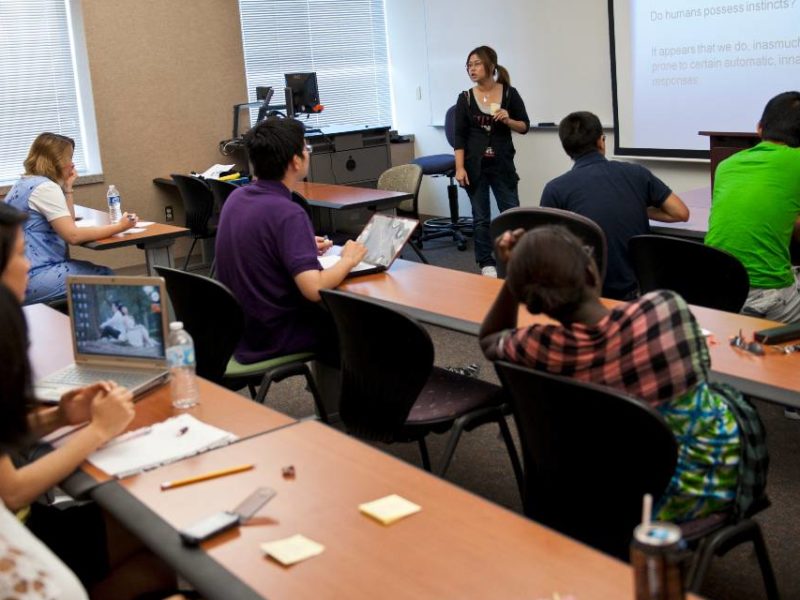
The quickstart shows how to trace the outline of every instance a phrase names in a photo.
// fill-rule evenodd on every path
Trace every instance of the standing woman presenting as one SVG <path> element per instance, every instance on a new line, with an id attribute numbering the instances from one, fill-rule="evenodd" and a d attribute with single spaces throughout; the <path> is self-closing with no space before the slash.
<path id="1" fill-rule="evenodd" d="M 133 227 L 136 223 L 136 215 L 126 213 L 118 223 L 102 226 L 76 227 L 73 200 L 73 184 L 77 176 L 73 161 L 74 141 L 68 137 L 51 133 L 41 133 L 34 141 L 24 162 L 25 173 L 6 196 L 5 202 L 29 215 L 24 225 L 25 253 L 30 263 L 30 277 L 24 300 L 25 304 L 52 301 L 66 296 L 66 276 L 71 275 L 112 275 L 112 270 L 86 261 L 70 260 L 68 247 L 108 237 Z"/>
<path id="2" fill-rule="evenodd" d="M 489 234 L 490 210 L 489 189 L 493 192 L 500 212 L 519 206 L 518 177 L 514 163 L 515 151 L 511 135 L 512 131 L 522 134 L 527 133 L 530 124 L 523 100 L 515 88 L 511 87 L 508 71 L 498 64 L 496 51 L 487 46 L 480 46 L 469 53 L 466 66 L 470 79 L 477 85 L 459 95 L 456 105 L 455 132 L 455 149 L 456 181 L 467 190 L 471 203 L 474 222 L 475 257 L 483 275 L 497 277 L 496 263 L 492 254 L 493 246 Z"/>

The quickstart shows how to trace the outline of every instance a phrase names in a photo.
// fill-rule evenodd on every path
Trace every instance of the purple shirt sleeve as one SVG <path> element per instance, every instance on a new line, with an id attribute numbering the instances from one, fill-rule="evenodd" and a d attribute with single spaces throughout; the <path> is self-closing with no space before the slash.
<path id="1" fill-rule="evenodd" d="M 282 261 L 290 275 L 294 277 L 303 272 L 313 270 L 322 270 L 318 258 L 318 253 L 314 233 L 308 216 L 304 212 L 298 211 L 284 219 L 278 243 L 278 251 Z"/>

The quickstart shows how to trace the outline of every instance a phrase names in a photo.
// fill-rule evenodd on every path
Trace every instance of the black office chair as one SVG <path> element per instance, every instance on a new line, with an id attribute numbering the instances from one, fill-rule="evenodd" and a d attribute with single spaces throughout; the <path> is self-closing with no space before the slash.
<path id="1" fill-rule="evenodd" d="M 490 224 L 490 236 L 493 241 L 505 231 L 521 228 L 526 231 L 542 225 L 563 225 L 592 248 L 595 261 L 602 280 L 605 276 L 607 261 L 607 244 L 604 232 L 595 222 L 581 215 L 561 209 L 540 207 L 518 207 L 506 211 L 498 215 Z M 498 277 L 505 277 L 506 264 L 498 260 L 497 265 Z"/>
<path id="2" fill-rule="evenodd" d="M 447 189 L 450 217 L 428 219 L 423 225 L 422 235 L 418 241 L 421 248 L 423 242 L 444 237 L 451 237 L 457 245 L 458 250 L 463 251 L 467 248 L 465 235 L 473 235 L 473 221 L 471 217 L 459 217 L 458 196 L 458 187 L 455 181 L 455 158 L 453 154 L 436 154 L 416 158 L 413 162 L 421 167 L 425 175 L 450 177 Z M 452 106 L 448 110 L 445 117 L 445 133 L 449 144 L 454 148 L 455 142 L 455 113 L 456 107 Z"/>
<path id="3" fill-rule="evenodd" d="M 496 369 L 510 400 L 521 443 L 523 460 L 523 506 L 526 516 L 615 556 L 626 559 L 633 530 L 640 520 L 643 494 L 650 493 L 655 499 L 662 495 L 673 474 L 677 460 L 677 443 L 665 421 L 656 411 L 637 399 L 605 387 L 556 376 L 505 362 L 497 362 Z"/>
<path id="4" fill-rule="evenodd" d="M 217 179 L 206 179 L 205 181 L 212 193 L 215 207 L 214 211 L 216 215 L 220 214 L 225 202 L 230 194 L 240 186 L 238 186 L 226 181 L 221 181 Z"/>
<path id="5" fill-rule="evenodd" d="M 211 191 L 204 181 L 196 177 L 176 174 L 172 174 L 171 177 L 178 188 L 183 203 L 185 214 L 185 225 L 190 231 L 193 240 L 182 269 L 187 270 L 191 255 L 197 241 L 201 239 L 208 239 L 216 236 L 216 222 L 213 218 L 214 214 L 214 200 Z"/>
<path id="6" fill-rule="evenodd" d="M 396 209 L 397 215 L 419 220 L 418 203 L 418 195 L 423 174 L 420 166 L 415 164 L 407 164 L 393 167 L 388 169 L 381 174 L 377 183 L 377 189 L 391 191 L 409 193 L 413 195 L 412 199 L 401 202 Z M 422 252 L 419 246 L 422 235 L 422 227 L 417 227 L 409 243 L 412 249 L 423 263 L 430 264 Z"/>
<path id="7" fill-rule="evenodd" d="M 263 403 L 272 382 L 278 382 L 288 377 L 298 375 L 304 376 L 321 418 L 327 422 L 327 414 L 319 396 L 315 382 L 306 363 L 314 358 L 313 353 L 298 353 L 249 364 L 239 363 L 233 356 L 233 352 L 243 333 L 245 319 L 241 306 L 230 290 L 220 282 L 201 275 L 162 266 L 155 266 L 157 273 L 164 278 L 176 319 L 182 321 L 186 330 L 192 336 L 195 346 L 197 375 L 236 391 L 246 386 L 256 401 Z"/>
<path id="8" fill-rule="evenodd" d="M 675 470 L 678 448 L 674 435 L 659 413 L 640 400 L 609 388 L 498 361 L 496 369 L 510 400 L 521 443 L 523 459 L 523 506 L 525 514 L 537 521 L 627 561 L 633 530 L 640 520 L 642 496 L 649 492 L 656 499 L 663 493 Z M 720 513 L 680 524 L 684 540 L 695 550 L 687 572 L 687 589 L 698 594 L 713 556 L 721 556 L 740 543 L 753 542 L 768 597 L 772 600 L 779 597 L 773 571 L 759 525 L 751 516 L 768 505 L 765 496 L 752 503 L 746 514 Z"/>
<path id="9" fill-rule="evenodd" d="M 434 367 L 434 348 L 428 332 L 411 318 L 376 302 L 336 291 L 321 291 L 322 298 L 332 315 L 339 335 L 342 376 L 340 400 L 340 416 L 348 432 L 363 439 L 385 442 L 418 442 L 424 468 L 431 472 L 431 465 L 425 440 L 428 433 L 452 431 L 436 474 L 445 475 L 462 433 L 489 422 L 498 423 L 506 445 L 518 483 L 521 479 L 521 468 L 505 417 L 507 407 L 502 389 L 490 383 Z"/>
<path id="10" fill-rule="evenodd" d="M 749 279 L 746 269 L 736 257 L 724 251 L 694 241 L 658 235 L 640 235 L 631 238 L 628 245 L 630 259 L 642 293 L 658 289 L 668 289 L 676 291 L 689 303 L 730 312 L 739 312 L 746 301 L 749 290 Z"/>

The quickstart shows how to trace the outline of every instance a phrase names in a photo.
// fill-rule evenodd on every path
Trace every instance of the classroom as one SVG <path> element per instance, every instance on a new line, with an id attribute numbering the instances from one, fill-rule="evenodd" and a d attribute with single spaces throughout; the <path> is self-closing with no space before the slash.
<path id="1" fill-rule="evenodd" d="M 558 121 L 573 111 L 591 111 L 599 117 L 608 156 L 643 166 L 679 195 L 705 189 L 707 215 L 710 192 L 709 135 L 678 158 L 659 151 L 637 155 L 630 138 L 617 140 L 614 123 L 637 124 L 636 116 L 621 115 L 612 92 L 614 68 L 640 68 L 634 57 L 618 57 L 614 67 L 609 49 L 609 9 L 623 1 L 498 0 L 490 5 L 473 0 L 366 0 L 355 2 L 247 0 L 41 0 L 51 7 L 30 19 L 51 18 L 65 6 L 77 51 L 74 65 L 88 89 L 78 93 L 94 119 L 81 125 L 82 133 L 97 140 L 93 167 L 74 182 L 74 205 L 107 213 L 106 191 L 111 183 L 121 192 L 122 208 L 163 229 L 169 245 L 120 243 L 100 252 L 90 244 L 70 246 L 70 258 L 104 264 L 120 275 L 155 275 L 153 264 L 193 265 L 194 272 L 208 274 L 208 246 L 184 234 L 185 209 L 169 175 L 202 172 L 212 165 L 235 162 L 219 150 L 231 136 L 232 107 L 255 100 L 255 82 L 246 71 L 281 64 L 285 73 L 321 70 L 308 55 L 295 56 L 288 34 L 277 56 L 265 56 L 242 41 L 270 23 L 247 30 L 242 20 L 262 11 L 323 15 L 335 23 L 347 11 L 371 15 L 353 31 L 326 39 L 341 55 L 364 52 L 370 35 L 385 35 L 385 41 L 368 47 L 388 71 L 375 122 L 357 122 L 362 90 L 351 89 L 353 108 L 326 106 L 324 112 L 347 115 L 347 126 L 386 126 L 409 142 L 391 144 L 392 160 L 453 153 L 444 128 L 445 112 L 472 83 L 464 69 L 468 50 L 483 44 L 495 47 L 525 103 L 532 127 L 525 135 L 513 135 L 521 207 L 537 207 L 547 184 L 573 167 L 559 140 Z M 194 416 L 237 437 L 237 442 L 118 481 L 89 462 L 64 485 L 68 492 L 85 492 L 129 528 L 140 523 L 133 536 L 180 575 L 180 590 L 197 589 L 202 597 L 238 598 L 361 597 L 636 598 L 630 565 L 525 517 L 513 463 L 496 425 L 466 428 L 445 477 L 424 474 L 417 444 L 390 444 L 347 437 L 313 419 L 314 406 L 304 377 L 292 377 L 271 387 L 263 407 L 251 401 L 246 386 L 234 393 L 201 379 L 201 406 Z M 792 565 L 800 537 L 796 497 L 799 489 L 800 422 L 784 418 L 783 406 L 799 406 L 798 354 L 763 359 L 727 345 L 734 326 L 756 330 L 754 317 L 691 306 L 700 327 L 712 331 L 711 378 L 734 386 L 752 398 L 766 429 L 771 464 L 767 492 L 772 504 L 755 515 L 763 533 L 780 595 L 767 593 L 753 543 L 742 543 L 725 556 L 714 558 L 701 586 L 685 598 L 800 598 L 800 575 Z M 478 343 L 479 328 L 503 283 L 480 276 L 472 255 L 473 241 L 463 253 L 447 237 L 421 244 L 436 271 L 426 271 L 408 247 L 386 273 L 344 280 L 341 296 L 372 300 L 416 317 L 433 340 L 436 367 L 479 368 L 479 379 L 501 383 Z M 253 521 L 189 552 L 175 531 L 218 510 L 228 510 L 261 484 L 279 493 Z M 34 373 L 73 361 L 69 319 L 40 304 L 25 307 Z M 363 531 L 363 504 L 395 493 L 418 505 L 419 514 Z M 258 549 L 260 544 L 279 538 L 284 535 L 301 534 L 325 546 L 294 566 L 281 566 Z M 173 414 L 168 385 L 144 396 L 127 431 L 155 427 Z M 424 176 L 417 196 L 420 215 L 448 218 L 448 178 Z M 165 493 L 161 484 L 244 463 L 253 469 Z M 689 76 L 676 57 L 658 57 L 653 60 L 676 65 L 652 78 Z M 448 442 L 448 435 L 431 435 L 430 454 L 435 468 Z M 469 195 L 459 188 L 457 199 L 460 216 L 471 216 Z M 0 202 L 17 179 L 0 170 Z M 335 215 L 347 232 L 357 233 L 364 223 Z M 31 140 L 14 142 L 20 166 Z M 670 228 L 653 227 L 654 232 L 698 239 Z M 750 132 L 761 114 L 753 111 L 751 122 L 734 131 Z M 695 71 L 702 78 L 722 53 Z M 693 130 L 727 131 L 701 121 Z M 14 34 L 0 42 L 0 50 L 14 47 Z M 326 105 L 326 86 L 319 80 L 320 103 Z M 0 147 L 0 168 L 11 153 Z M 760 110 L 769 97 L 752 100 Z M 510 411 L 506 416 L 519 446 Z M 527 314 L 519 323 L 539 323 Z M 419 298 L 402 295 L 416 287 Z M 393 289 L 381 285 L 389 274 Z M 169 294 L 174 309 L 182 301 Z"/>

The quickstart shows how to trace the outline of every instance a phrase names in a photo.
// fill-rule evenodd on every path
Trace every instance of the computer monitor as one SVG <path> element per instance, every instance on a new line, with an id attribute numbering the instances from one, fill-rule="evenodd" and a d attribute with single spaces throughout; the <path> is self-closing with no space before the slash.
<path id="1" fill-rule="evenodd" d="M 312 113 L 317 112 L 316 108 L 320 103 L 316 75 L 315 71 L 308 73 L 289 73 L 285 74 L 286 86 L 291 90 L 293 109 L 293 113 Z"/>

